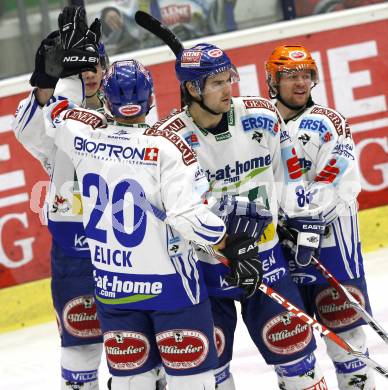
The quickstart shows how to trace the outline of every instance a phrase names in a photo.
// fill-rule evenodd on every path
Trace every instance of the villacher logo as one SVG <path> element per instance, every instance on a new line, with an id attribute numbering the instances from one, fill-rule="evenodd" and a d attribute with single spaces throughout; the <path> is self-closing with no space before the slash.
<path id="1" fill-rule="evenodd" d="M 148 358 L 150 349 L 150 344 L 147 338 L 144 334 L 138 332 L 122 331 L 112 331 L 104 334 L 104 343 L 108 364 L 113 368 L 119 370 L 127 370 L 136 369 L 144 365 Z"/>
<path id="2" fill-rule="evenodd" d="M 165 366 L 177 370 L 198 367 L 207 357 L 209 350 L 209 342 L 205 334 L 196 330 L 182 329 L 176 329 L 163 332 L 157 334 L 156 339 L 161 357 Z"/>
<path id="3" fill-rule="evenodd" d="M 97 316 L 95 300 L 93 296 L 80 296 L 68 302 L 63 309 L 63 315 L 64 325 L 67 331 L 73 336 L 81 338 L 96 337 L 101 335 L 100 325 Z"/>

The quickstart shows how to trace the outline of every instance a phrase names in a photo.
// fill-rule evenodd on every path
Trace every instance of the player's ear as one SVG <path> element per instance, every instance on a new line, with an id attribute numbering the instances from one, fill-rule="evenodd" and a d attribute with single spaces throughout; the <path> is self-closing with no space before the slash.
<path id="1" fill-rule="evenodd" d="M 191 82 L 186 82 L 186 88 L 189 94 L 193 97 L 198 98 L 199 96 L 197 89 Z"/>

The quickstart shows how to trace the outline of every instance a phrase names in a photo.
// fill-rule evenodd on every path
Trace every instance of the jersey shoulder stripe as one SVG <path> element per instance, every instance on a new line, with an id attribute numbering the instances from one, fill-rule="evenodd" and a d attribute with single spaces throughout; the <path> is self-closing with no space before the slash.
<path id="1" fill-rule="evenodd" d="M 312 109 L 310 113 L 313 114 L 317 114 L 322 115 L 326 117 L 330 120 L 334 127 L 337 132 L 338 136 L 348 132 L 349 131 L 350 133 L 350 130 L 346 130 L 345 122 L 345 118 L 339 113 L 332 109 L 317 105 L 315 105 Z"/>
<path id="2" fill-rule="evenodd" d="M 244 105 L 246 109 L 250 109 L 261 108 L 267 109 L 273 112 L 277 112 L 276 111 L 275 107 L 272 102 L 266 99 L 258 97 L 252 97 L 243 97 L 241 98 Z"/>
<path id="3" fill-rule="evenodd" d="M 182 159 L 185 165 L 191 165 L 197 161 L 196 154 L 184 140 L 181 136 L 174 132 L 167 129 L 159 129 L 156 127 L 152 127 L 145 130 L 144 135 L 147 136 L 162 137 L 170 142 L 179 150 L 182 155 Z"/>

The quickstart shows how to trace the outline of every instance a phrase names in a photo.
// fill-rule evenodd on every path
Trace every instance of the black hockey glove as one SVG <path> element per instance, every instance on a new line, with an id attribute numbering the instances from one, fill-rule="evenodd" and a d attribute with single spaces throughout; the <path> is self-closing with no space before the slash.
<path id="1" fill-rule="evenodd" d="M 35 67 L 30 79 L 30 85 L 34 87 L 45 89 L 49 88 L 54 89 L 58 80 L 59 74 L 55 77 L 50 74 L 50 70 L 48 69 L 47 54 L 49 50 L 54 50 L 59 44 L 59 31 L 57 30 L 52 32 L 44 39 L 42 41 L 36 53 L 35 58 Z"/>
<path id="2" fill-rule="evenodd" d="M 245 292 L 247 298 L 251 297 L 258 289 L 262 282 L 263 274 L 262 265 L 258 257 L 258 246 L 255 238 L 244 233 L 228 236 L 226 239 L 226 247 L 220 252 L 229 260 L 230 272 L 225 279 L 230 284 L 242 288 Z"/>
<path id="3" fill-rule="evenodd" d="M 308 217 L 290 218 L 285 221 L 283 220 L 279 221 L 277 230 L 282 247 L 286 256 L 290 260 L 294 260 L 299 267 L 305 267 L 309 265 L 313 256 L 318 258 L 322 239 L 326 225 L 325 219 L 321 216 L 316 216 L 312 217 Z"/>
<path id="4" fill-rule="evenodd" d="M 210 210 L 224 220 L 229 235 L 241 233 L 246 233 L 248 236 L 253 237 L 257 240 L 261 237 L 265 229 L 272 221 L 272 213 L 262 205 L 256 202 L 249 201 L 248 198 L 237 196 L 223 196 Z"/>
<path id="5" fill-rule="evenodd" d="M 65 7 L 58 17 L 58 24 L 60 33 L 62 49 L 64 50 L 62 60 L 63 71 L 61 75 L 62 78 L 88 71 L 96 72 L 95 66 L 99 63 L 99 57 L 98 46 L 101 35 L 101 24 L 98 18 L 94 20 L 89 29 L 87 23 L 85 9 L 82 7 Z"/>

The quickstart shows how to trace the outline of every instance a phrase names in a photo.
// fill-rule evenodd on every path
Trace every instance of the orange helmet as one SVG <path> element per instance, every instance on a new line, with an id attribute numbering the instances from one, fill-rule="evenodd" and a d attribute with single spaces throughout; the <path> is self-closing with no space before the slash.
<path id="1" fill-rule="evenodd" d="M 301 45 L 295 45 L 291 46 L 285 45 L 276 48 L 271 55 L 269 59 L 265 64 L 267 84 L 268 84 L 271 98 L 274 98 L 277 94 L 277 84 L 279 80 L 279 76 L 281 72 L 284 72 L 307 69 L 311 70 L 311 74 L 314 85 L 318 83 L 318 70 L 316 64 L 309 51 Z"/>

